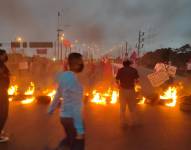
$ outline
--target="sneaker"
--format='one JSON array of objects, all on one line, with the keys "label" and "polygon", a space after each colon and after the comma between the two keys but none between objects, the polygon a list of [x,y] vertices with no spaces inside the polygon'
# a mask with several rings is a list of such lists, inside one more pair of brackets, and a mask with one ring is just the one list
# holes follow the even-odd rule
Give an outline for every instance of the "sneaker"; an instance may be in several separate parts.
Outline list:
[{"label": "sneaker", "polygon": [[0,136],[0,143],[4,143],[9,141],[9,137],[4,136]]}]

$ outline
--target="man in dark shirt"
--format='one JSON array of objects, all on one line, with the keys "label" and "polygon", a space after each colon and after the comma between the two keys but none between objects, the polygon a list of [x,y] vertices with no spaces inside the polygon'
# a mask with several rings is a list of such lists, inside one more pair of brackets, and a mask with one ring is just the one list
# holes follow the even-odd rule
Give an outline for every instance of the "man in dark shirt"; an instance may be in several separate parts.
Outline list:
[{"label": "man in dark shirt", "polygon": [[129,116],[128,125],[131,126],[135,125],[137,123],[136,106],[136,105],[138,101],[136,99],[135,87],[135,83],[138,82],[139,75],[138,74],[137,70],[130,66],[131,64],[132,63],[128,60],[125,60],[123,63],[124,68],[119,69],[117,74],[116,79],[118,82],[120,89],[119,95],[120,103],[120,116],[122,125],[125,125],[126,123],[125,118],[126,120],[125,114],[127,105],[128,105],[129,111]]},{"label": "man in dark shirt", "polygon": [[9,102],[8,99],[8,93],[7,93],[10,81],[9,76],[9,71],[5,64],[5,63],[8,59],[8,57],[5,50],[0,49],[0,143],[5,142],[6,142],[10,139],[4,135],[3,135],[2,131],[6,122],[8,115]]}]

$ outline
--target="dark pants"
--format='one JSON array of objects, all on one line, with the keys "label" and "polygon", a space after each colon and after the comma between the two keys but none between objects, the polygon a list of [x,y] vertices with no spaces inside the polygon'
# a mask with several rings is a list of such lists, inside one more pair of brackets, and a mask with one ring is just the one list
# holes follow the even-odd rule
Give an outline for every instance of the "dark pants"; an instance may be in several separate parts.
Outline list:
[{"label": "dark pants", "polygon": [[61,141],[59,145],[60,149],[63,147],[63,148],[67,146],[68,148],[69,146],[70,150],[84,150],[85,148],[85,140],[83,139],[76,139],[77,133],[76,128],[74,126],[74,122],[72,118],[61,118],[61,123],[66,133],[66,138]]},{"label": "dark pants", "polygon": [[1,89],[0,90],[0,134],[1,132],[2,131],[4,127],[8,117],[9,105],[7,90]]}]

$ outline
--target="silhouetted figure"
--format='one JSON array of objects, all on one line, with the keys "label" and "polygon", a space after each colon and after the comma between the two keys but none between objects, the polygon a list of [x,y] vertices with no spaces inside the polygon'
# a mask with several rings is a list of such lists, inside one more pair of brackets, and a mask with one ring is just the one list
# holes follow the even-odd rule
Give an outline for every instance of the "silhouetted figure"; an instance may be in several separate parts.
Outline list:
[{"label": "silhouetted figure", "polygon": [[10,139],[7,137],[6,137],[2,131],[5,125],[6,121],[8,117],[9,104],[8,95],[8,91],[10,80],[9,74],[10,76],[10,74],[8,69],[4,63],[8,61],[8,57],[5,50],[0,49],[0,143],[2,142],[6,142]]}]

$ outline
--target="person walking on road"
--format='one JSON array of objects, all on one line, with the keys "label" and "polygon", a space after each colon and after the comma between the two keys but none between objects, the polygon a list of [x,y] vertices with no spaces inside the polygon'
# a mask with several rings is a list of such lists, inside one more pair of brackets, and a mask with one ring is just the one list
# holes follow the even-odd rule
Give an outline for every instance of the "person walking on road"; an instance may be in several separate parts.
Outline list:
[{"label": "person walking on road", "polygon": [[60,143],[57,149],[60,150],[67,146],[71,150],[84,150],[85,148],[85,139],[84,135],[85,133],[83,121],[82,116],[82,108],[83,90],[82,86],[79,81],[77,77],[77,74],[83,71],[84,65],[83,58],[82,60],[82,55],[78,53],[71,53],[68,58],[69,70],[70,71],[65,71],[60,74],[57,80],[58,84],[58,88],[55,96],[53,101],[48,110],[49,114],[52,114],[57,106],[61,101],[60,110],[60,119],[66,133],[66,138],[63,139]]},{"label": "person walking on road", "polygon": [[4,135],[3,131],[2,131],[5,125],[6,121],[8,117],[9,106],[8,93],[8,91],[7,93],[9,87],[10,79],[9,75],[10,75],[9,71],[5,64],[6,61],[7,63],[8,57],[5,50],[0,49],[0,143],[5,142],[6,142],[10,139],[8,137]]},{"label": "person walking on road", "polygon": [[[119,68],[116,78],[118,84],[120,89],[119,90],[120,111],[120,117],[122,125],[122,126],[126,126],[126,123],[127,123],[127,125],[132,126],[137,125],[138,122],[136,106],[138,102],[136,99],[135,87],[135,83],[138,82],[139,77],[138,73],[136,69],[130,66],[131,64],[132,63],[128,60],[126,60],[123,62],[123,66],[120,70]],[[128,106],[129,113],[129,117],[127,122],[126,122],[126,107]]]}]

